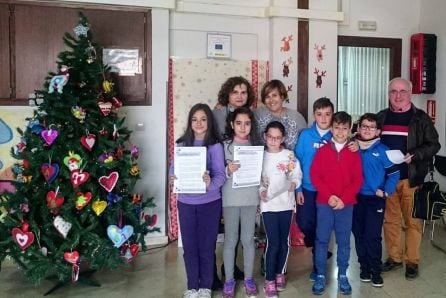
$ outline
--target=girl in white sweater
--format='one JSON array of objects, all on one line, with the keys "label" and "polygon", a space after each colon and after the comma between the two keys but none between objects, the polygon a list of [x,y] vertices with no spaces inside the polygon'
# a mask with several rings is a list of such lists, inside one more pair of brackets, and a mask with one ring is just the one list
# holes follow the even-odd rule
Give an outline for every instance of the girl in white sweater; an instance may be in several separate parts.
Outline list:
[{"label": "girl in white sweater", "polygon": [[284,148],[283,143],[285,139],[285,128],[279,121],[273,121],[267,125],[264,134],[266,145],[262,171],[262,184],[259,190],[261,200],[260,205],[267,238],[267,243],[265,251],[265,297],[277,297],[277,292],[285,289],[286,285],[285,274],[286,266],[289,250],[289,238],[292,216],[295,209],[295,199],[294,192],[296,187],[300,186],[302,177],[299,161],[295,157],[293,152]]}]

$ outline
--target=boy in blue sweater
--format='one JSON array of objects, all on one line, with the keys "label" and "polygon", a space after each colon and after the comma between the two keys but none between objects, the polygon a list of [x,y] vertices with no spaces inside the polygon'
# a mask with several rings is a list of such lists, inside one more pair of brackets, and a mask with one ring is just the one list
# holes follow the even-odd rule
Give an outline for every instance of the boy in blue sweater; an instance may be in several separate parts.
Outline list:
[{"label": "boy in blue sweater", "polygon": [[378,117],[374,114],[366,113],[358,120],[358,129],[357,140],[359,145],[363,171],[364,182],[357,196],[357,203],[354,207],[352,229],[355,239],[355,243],[358,260],[360,264],[360,280],[363,282],[372,282],[372,286],[377,287],[383,287],[383,280],[381,276],[382,240],[381,233],[384,219],[385,199],[394,192],[400,176],[398,168],[389,160],[386,154],[388,147],[381,143],[379,138],[380,132],[378,125]]},{"label": "boy in blue sweater", "polygon": [[302,130],[299,136],[298,141],[295,147],[294,152],[300,163],[303,174],[302,184],[296,191],[297,213],[297,223],[304,235],[305,247],[313,247],[313,269],[310,275],[310,280],[314,281],[316,277],[316,271],[314,263],[314,246],[316,234],[316,190],[313,185],[310,178],[310,167],[317,150],[326,144],[332,138],[332,134],[330,130],[334,107],[332,102],[327,97],[323,97],[316,100],[313,105],[313,115],[315,120],[311,127]]}]

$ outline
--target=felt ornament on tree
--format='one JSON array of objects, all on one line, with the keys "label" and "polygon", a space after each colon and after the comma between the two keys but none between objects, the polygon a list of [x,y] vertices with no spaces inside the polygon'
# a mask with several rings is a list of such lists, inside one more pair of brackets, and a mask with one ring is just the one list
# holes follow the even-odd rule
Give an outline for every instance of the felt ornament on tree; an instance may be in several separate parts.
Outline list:
[{"label": "felt ornament on tree", "polygon": [[34,241],[34,235],[32,232],[28,232],[29,225],[27,222],[23,222],[22,225],[22,229],[18,228],[13,228],[12,231],[12,236],[14,241],[18,244],[22,251],[23,250],[24,250],[31,245]]},{"label": "felt ornament on tree", "polygon": [[108,116],[110,114],[112,107],[112,103],[108,102],[100,101],[99,100],[98,105],[100,109],[100,110],[104,116]]},{"label": "felt ornament on tree", "polygon": [[70,176],[71,183],[74,189],[75,188],[76,188],[88,181],[89,175],[89,173],[78,169],[71,171]]},{"label": "felt ornament on tree", "polygon": [[81,143],[88,151],[92,151],[96,141],[96,135],[92,134],[87,134],[89,135],[83,136],[81,138]]},{"label": "felt ornament on tree", "polygon": [[105,210],[107,206],[107,202],[99,199],[92,203],[92,209],[96,214],[98,216]]},{"label": "felt ornament on tree", "polygon": [[111,241],[113,242],[115,247],[118,248],[132,236],[134,230],[132,225],[125,225],[122,229],[115,225],[110,225],[107,229],[107,234]]},{"label": "felt ornament on tree", "polygon": [[119,173],[117,172],[113,172],[106,176],[101,176],[99,179],[99,183],[107,192],[111,192],[115,186],[117,182],[119,177]]},{"label": "felt ornament on tree", "polygon": [[43,175],[46,181],[50,184],[54,181],[57,176],[59,172],[59,165],[56,163],[44,163],[41,167],[41,172]]},{"label": "felt ornament on tree", "polygon": [[75,208],[78,210],[82,210],[90,201],[92,197],[92,196],[91,192],[81,193],[83,192],[78,192],[76,195],[76,199]]},{"label": "felt ornament on tree", "polygon": [[132,244],[130,245],[125,243],[125,244],[122,245],[121,252],[121,256],[123,256],[128,264],[129,263],[135,258],[139,251],[140,247],[138,244]]},{"label": "felt ornament on tree", "polygon": [[56,191],[49,191],[46,196],[46,200],[48,209],[50,209],[52,213],[56,215],[59,213],[58,208],[63,205],[64,201],[64,197],[59,195],[58,190],[60,189],[57,186]]},{"label": "felt ornament on tree", "polygon": [[72,225],[70,222],[68,222],[63,218],[59,215],[54,219],[53,224],[57,231],[61,234],[63,238],[66,238],[68,234],[68,233],[71,229]]},{"label": "felt ornament on tree", "polygon": [[41,132],[40,134],[41,136],[47,144],[48,145],[50,146],[55,140],[58,136],[58,131],[50,128],[51,129],[46,129],[42,131]]},{"label": "felt ornament on tree", "polygon": [[72,151],[69,151],[69,155],[64,157],[64,164],[68,167],[70,171],[78,170],[82,164],[82,159],[80,155],[76,154]]},{"label": "felt ornament on tree", "polygon": [[77,106],[73,106],[72,108],[71,106],[71,111],[72,115],[77,119],[80,120],[80,123],[83,123],[86,116],[86,110],[81,107]]},{"label": "felt ornament on tree", "polygon": [[67,84],[69,77],[68,69],[65,65],[64,67],[62,67],[59,74],[52,77],[52,78],[49,85],[48,92],[49,93],[53,93],[56,89],[58,93],[62,94],[63,92],[63,87]]}]

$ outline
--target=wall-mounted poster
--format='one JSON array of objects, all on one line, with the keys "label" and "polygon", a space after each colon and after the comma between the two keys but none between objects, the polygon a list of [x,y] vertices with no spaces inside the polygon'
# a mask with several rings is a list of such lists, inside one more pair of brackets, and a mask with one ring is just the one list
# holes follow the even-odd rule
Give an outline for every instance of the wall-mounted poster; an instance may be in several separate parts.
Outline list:
[{"label": "wall-mounted poster", "polygon": [[129,49],[107,48],[103,48],[103,63],[111,67],[111,72],[115,72],[122,76],[133,76],[136,74],[142,74],[142,60],[139,54],[139,49]]},{"label": "wall-mounted poster", "polygon": [[231,35],[217,34],[208,34],[207,37],[207,57],[212,58],[231,58]]}]

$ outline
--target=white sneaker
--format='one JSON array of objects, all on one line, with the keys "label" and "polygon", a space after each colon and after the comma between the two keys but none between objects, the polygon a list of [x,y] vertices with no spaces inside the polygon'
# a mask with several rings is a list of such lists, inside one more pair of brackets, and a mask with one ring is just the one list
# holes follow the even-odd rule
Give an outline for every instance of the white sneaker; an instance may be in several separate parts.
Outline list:
[{"label": "white sneaker", "polygon": [[198,291],[198,296],[196,297],[201,298],[211,298],[212,294],[211,296],[211,289],[204,288],[200,288]]},{"label": "white sneaker", "polygon": [[192,290],[186,290],[183,294],[183,298],[198,298],[199,296],[198,291],[194,289],[190,289]]}]

